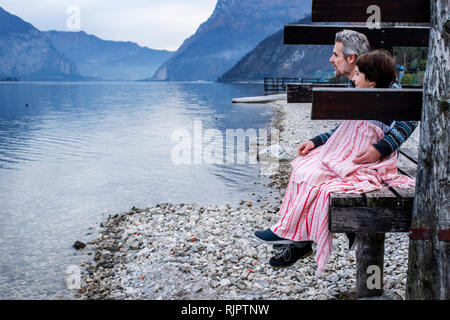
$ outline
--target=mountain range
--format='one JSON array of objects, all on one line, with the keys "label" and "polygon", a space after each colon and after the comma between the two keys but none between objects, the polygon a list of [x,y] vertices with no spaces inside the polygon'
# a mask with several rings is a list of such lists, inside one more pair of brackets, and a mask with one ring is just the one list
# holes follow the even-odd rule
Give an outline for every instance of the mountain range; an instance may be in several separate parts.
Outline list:
[{"label": "mountain range", "polygon": [[77,69],[76,65],[72,62],[63,54],[54,48],[50,40],[40,31],[30,24],[0,8],[0,78],[11,77],[15,77],[24,80],[78,80],[82,78]]},{"label": "mountain range", "polygon": [[200,80],[215,81],[232,67],[261,41],[275,32],[283,28],[284,24],[299,20],[311,12],[311,0],[294,1],[288,0],[218,0],[214,11],[208,20],[199,27],[194,35],[188,38],[171,58],[161,66],[151,80],[186,81]]},{"label": "mountain range", "polygon": [[176,52],[146,48],[131,42],[115,41],[106,41],[85,32],[40,31],[30,24],[0,8],[0,78],[19,78],[23,80],[135,80],[146,79],[152,81],[241,81],[260,80],[266,77],[313,77],[319,72],[330,75],[332,68],[328,61],[332,49],[327,46],[289,46],[283,44],[283,26],[288,23],[310,23],[311,0],[292,1],[284,0],[218,0],[212,15],[202,24],[192,36],[185,40]]},{"label": "mountain range", "polygon": [[155,50],[137,45],[135,42],[107,41],[81,31],[77,32],[41,31],[29,23],[16,16],[11,14],[0,7],[0,79],[12,77],[30,81],[39,80],[132,80],[143,79],[154,73],[161,64],[169,58],[174,53],[166,50]]},{"label": "mountain range", "polygon": [[162,50],[156,50],[140,46],[134,42],[112,41],[107,41],[86,33],[83,31],[73,32],[49,31],[44,32],[54,47],[77,65],[78,70],[82,75],[107,80],[140,80],[145,78],[154,73],[161,64],[172,56],[173,52]]},{"label": "mountain range", "polygon": [[[313,45],[284,45],[284,30],[282,29],[262,41],[227,72],[219,78],[219,82],[248,81],[262,80],[266,77],[282,77],[293,78],[304,77],[308,78],[333,77],[333,68],[329,61],[332,51],[333,46]],[[296,22],[299,24],[312,24],[310,15]]]}]

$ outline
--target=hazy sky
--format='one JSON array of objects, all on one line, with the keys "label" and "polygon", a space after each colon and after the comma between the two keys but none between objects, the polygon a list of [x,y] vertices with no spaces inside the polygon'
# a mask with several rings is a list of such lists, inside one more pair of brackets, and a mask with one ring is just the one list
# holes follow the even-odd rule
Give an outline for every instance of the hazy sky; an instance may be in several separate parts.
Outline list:
[{"label": "hazy sky", "polygon": [[[82,30],[106,40],[118,40],[135,42],[142,46],[158,49],[176,50],[186,38],[193,34],[201,23],[207,20],[213,11],[217,0],[84,0],[0,0],[0,7],[30,23],[40,30],[45,31],[50,30],[69,31],[79,24]],[[76,14],[79,9],[80,15]]]}]

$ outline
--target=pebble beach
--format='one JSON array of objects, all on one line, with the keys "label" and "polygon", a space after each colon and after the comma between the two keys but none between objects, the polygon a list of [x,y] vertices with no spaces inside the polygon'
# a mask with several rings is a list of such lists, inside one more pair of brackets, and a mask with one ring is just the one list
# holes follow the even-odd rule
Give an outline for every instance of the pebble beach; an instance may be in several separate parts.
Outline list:
[{"label": "pebble beach", "polygon": [[[295,159],[299,143],[337,126],[341,121],[310,121],[311,104],[287,104],[285,100],[270,102],[275,108],[272,126],[280,130],[280,145],[289,160],[281,161],[277,168],[261,168],[261,174],[269,175],[271,179],[270,187],[278,200],[269,202],[262,193],[257,201],[248,201],[244,193],[239,206],[224,205],[220,206],[183,203],[165,203],[146,208],[133,208],[128,212],[111,214],[99,227],[97,238],[88,242],[80,251],[83,257],[81,268],[81,289],[73,291],[73,299],[176,300],[253,300],[257,299],[274,300],[342,300],[355,299],[355,251],[348,251],[348,241],[345,234],[335,234],[333,240],[333,251],[322,275],[318,279],[315,275],[317,265],[312,254],[287,268],[275,269],[268,264],[269,259],[278,252],[269,245],[260,243],[253,236],[254,231],[267,228],[278,220],[278,213],[290,173],[289,159]],[[385,244],[384,299],[400,300],[405,298],[405,294],[409,239],[406,233],[387,233]],[[420,127],[402,147],[417,149]]]}]

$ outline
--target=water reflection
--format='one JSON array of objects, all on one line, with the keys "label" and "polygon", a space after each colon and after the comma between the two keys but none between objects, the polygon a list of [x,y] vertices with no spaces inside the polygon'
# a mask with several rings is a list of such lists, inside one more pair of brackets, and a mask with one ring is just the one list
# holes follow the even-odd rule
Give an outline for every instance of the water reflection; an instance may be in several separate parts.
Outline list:
[{"label": "water reflection", "polygon": [[0,237],[2,241],[0,248],[0,298],[54,298],[66,291],[64,285],[64,271],[70,264],[77,264],[80,258],[71,247],[75,240],[88,240],[86,234],[92,232],[107,215],[128,210],[133,206],[145,207],[162,202],[196,202],[208,204],[236,204],[253,193],[262,193],[261,185],[254,185],[255,181],[262,183],[266,180],[258,177],[259,169],[256,165],[174,165],[170,159],[171,151],[175,144],[170,138],[174,130],[184,128],[193,134],[194,121],[202,121],[204,129],[216,129],[224,133],[226,129],[268,128],[271,117],[271,108],[267,106],[235,106],[231,104],[231,98],[261,94],[262,85],[236,85],[209,83],[198,84],[188,83],[16,83],[12,84],[0,84],[0,183]]}]

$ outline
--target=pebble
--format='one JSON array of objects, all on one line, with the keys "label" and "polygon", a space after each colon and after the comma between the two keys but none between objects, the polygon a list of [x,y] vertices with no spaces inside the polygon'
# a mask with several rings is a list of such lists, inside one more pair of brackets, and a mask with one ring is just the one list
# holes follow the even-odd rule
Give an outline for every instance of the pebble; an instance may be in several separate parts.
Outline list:
[{"label": "pebble", "polygon": [[228,279],[224,279],[220,281],[220,285],[223,287],[227,287],[227,286],[231,285],[231,281]]},{"label": "pebble", "polygon": [[332,274],[328,276],[327,279],[329,282],[334,283],[338,282],[339,280],[339,278],[337,274]]},{"label": "pebble", "polygon": [[[85,260],[79,265],[82,272],[82,289],[74,292],[78,299],[127,299],[132,300],[143,299],[152,300],[171,299],[196,300],[237,299],[241,300],[264,299],[302,299],[307,300],[354,299],[355,279],[355,263],[354,252],[347,251],[348,241],[345,234],[335,234],[333,240],[333,252],[321,278],[315,278],[316,264],[313,257],[297,261],[293,266],[282,269],[272,269],[267,261],[277,253],[270,245],[258,243],[252,236],[253,232],[267,227],[278,219],[278,213],[290,173],[289,161],[281,161],[278,168],[268,168],[272,181],[269,185],[279,200],[273,202],[266,199],[257,206],[244,198],[238,207],[227,205],[174,204],[162,203],[143,209],[133,207],[132,211],[112,215],[102,222],[99,237],[86,245]],[[333,121],[309,121],[310,104],[289,104],[278,102],[273,126],[286,128],[280,133],[280,145],[290,158],[295,157],[298,143],[334,127],[340,122]],[[405,294],[409,239],[406,233],[386,234],[384,286],[386,296],[404,299]]]},{"label": "pebble", "polygon": [[76,250],[80,250],[85,248],[86,246],[86,244],[80,241],[76,241],[73,245],[73,246]]}]

